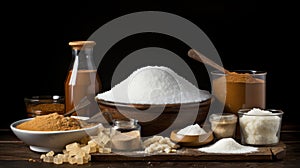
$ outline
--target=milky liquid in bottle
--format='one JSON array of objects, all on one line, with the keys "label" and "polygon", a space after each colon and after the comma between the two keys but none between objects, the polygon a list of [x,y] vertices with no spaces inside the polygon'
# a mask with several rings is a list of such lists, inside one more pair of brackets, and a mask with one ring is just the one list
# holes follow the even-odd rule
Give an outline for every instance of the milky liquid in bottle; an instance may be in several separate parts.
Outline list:
[{"label": "milky liquid in bottle", "polygon": [[93,47],[97,44],[93,41],[74,41],[69,43],[72,49],[72,61],[70,65],[69,70],[67,77],[65,81],[65,100],[66,112],[73,109],[84,97],[87,97],[90,102],[90,104],[81,110],[77,110],[74,114],[75,115],[86,117],[90,117],[99,112],[99,108],[97,103],[95,97],[101,90],[101,83],[99,75],[97,72],[97,68],[94,63],[93,54]]}]

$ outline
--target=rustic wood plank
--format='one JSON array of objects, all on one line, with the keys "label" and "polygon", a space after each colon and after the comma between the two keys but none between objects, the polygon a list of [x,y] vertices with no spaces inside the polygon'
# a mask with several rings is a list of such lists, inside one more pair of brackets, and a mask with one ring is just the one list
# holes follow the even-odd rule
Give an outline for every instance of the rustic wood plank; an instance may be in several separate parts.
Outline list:
[{"label": "rustic wood plank", "polygon": [[272,153],[273,157],[273,160],[280,160],[284,159],[284,158],[286,155],[286,145],[282,142],[280,142],[279,145],[275,146],[276,147],[271,147],[270,149]]},{"label": "rustic wood plank", "polygon": [[194,148],[183,148],[178,150],[177,153],[172,153],[166,154],[168,153],[155,154],[151,155],[147,154],[142,151],[132,152],[123,152],[106,154],[102,154],[96,153],[92,154],[92,160],[95,161],[109,161],[107,160],[116,161],[173,161],[271,161],[283,159],[285,156],[285,152],[286,148],[285,144],[281,142],[279,145],[272,147],[258,147],[259,151],[253,153],[243,154],[221,154],[207,153],[201,152]]},{"label": "rustic wood plank", "polygon": [[[124,153],[118,154],[114,153],[106,154],[100,154],[98,153],[92,154],[92,160],[97,162],[98,161],[160,161],[215,161],[268,161],[283,160],[286,155],[286,147],[285,143],[281,142],[277,146],[271,147],[259,147],[259,151],[254,153],[248,154],[212,154],[204,153],[200,152],[193,148],[183,148],[177,151],[177,153],[163,154],[152,155],[148,155],[142,152],[134,153]],[[41,154],[30,151],[27,145],[20,141],[16,138],[4,138],[0,140],[2,145],[0,149],[4,155],[0,155],[0,160],[26,160],[30,158],[38,159]],[[8,137],[12,137],[10,131],[1,131],[8,134],[2,134]],[[18,149],[18,152],[11,150],[13,148]]]},{"label": "rustic wood plank", "polygon": [[[255,161],[255,157],[263,158],[260,156],[247,156],[252,158],[248,160],[229,161],[231,160],[199,160],[199,158],[191,153],[191,156],[184,156],[190,160],[183,161],[179,156],[175,156],[171,159],[167,160],[162,160],[161,156],[156,156],[159,161],[151,160],[148,158],[141,157],[139,161],[134,161],[131,156],[124,161],[120,157],[126,158],[124,156],[112,154],[115,160],[113,160],[106,156],[101,156],[98,154],[93,154],[91,162],[83,166],[84,167],[98,168],[101,167],[168,167],[173,168],[177,167],[181,168],[190,167],[218,167],[223,168],[231,167],[229,168],[253,167],[257,168],[276,167],[282,167],[289,168],[300,167],[300,129],[294,129],[294,125],[287,127],[283,127],[283,131],[281,133],[281,137],[283,148],[277,146],[269,148],[273,157],[271,160]],[[40,154],[30,150],[28,146],[14,136],[10,129],[2,130],[0,132],[0,167],[26,167],[30,168],[51,167],[63,167],[70,168],[75,166],[66,163],[62,165],[56,165],[49,163],[45,163],[39,160]],[[38,162],[29,162],[29,158],[35,159]],[[220,157],[230,157],[227,159],[234,159],[229,156],[217,156]],[[202,159],[208,159],[202,156]],[[219,159],[223,158],[216,158]]]},{"label": "rustic wood plank", "polygon": [[40,155],[39,153],[34,152],[30,150],[28,146],[21,142],[16,142],[14,143],[1,143],[0,148],[0,160],[24,160],[35,159],[39,159]]}]

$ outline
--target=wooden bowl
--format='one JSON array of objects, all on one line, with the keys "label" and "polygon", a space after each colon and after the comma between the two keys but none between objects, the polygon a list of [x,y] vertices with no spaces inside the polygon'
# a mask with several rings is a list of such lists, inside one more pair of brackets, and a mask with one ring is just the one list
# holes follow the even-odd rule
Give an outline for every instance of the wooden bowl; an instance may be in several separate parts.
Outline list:
[{"label": "wooden bowl", "polygon": [[[157,104],[153,105],[147,104],[127,104],[123,103],[111,102],[99,99],[96,99],[97,102],[101,111],[103,112],[107,112],[111,115],[113,119],[119,119],[119,120],[131,118],[138,120],[141,127],[141,134],[143,137],[156,135],[160,133],[170,127],[174,121],[179,122],[185,122],[191,118],[192,118],[194,123],[201,124],[204,122],[207,116],[211,102],[211,99],[198,103],[171,104]],[[106,119],[109,123],[112,123],[111,118],[106,115],[104,115]],[[179,116],[179,112],[185,115],[180,115],[180,119],[175,120]]]},{"label": "wooden bowl", "polygon": [[171,140],[181,146],[191,147],[195,147],[204,145],[209,143],[214,140],[213,132],[212,131],[208,131],[207,134],[195,135],[187,135],[177,134],[178,130],[175,130],[171,132],[170,137]]}]

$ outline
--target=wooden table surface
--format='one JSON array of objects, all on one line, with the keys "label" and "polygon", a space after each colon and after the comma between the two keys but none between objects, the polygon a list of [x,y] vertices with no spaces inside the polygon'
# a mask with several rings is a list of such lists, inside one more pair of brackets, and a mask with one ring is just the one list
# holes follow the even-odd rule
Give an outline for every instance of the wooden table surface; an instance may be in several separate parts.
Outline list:
[{"label": "wooden table surface", "polygon": [[[113,162],[109,161],[92,161],[86,164],[82,165],[71,165],[66,163],[62,165],[56,165],[52,163],[44,163],[39,160],[40,153],[36,153],[32,151],[21,141],[12,133],[10,129],[0,129],[0,167],[6,168],[15,167],[37,168],[58,167],[104,167],[148,167],[179,167],[183,168],[190,167],[240,167],[261,167],[265,168],[270,167],[300,167],[300,123],[283,121],[282,126],[281,136],[281,140],[286,146],[286,156],[282,160],[272,161],[204,161],[171,161],[169,160],[156,162],[152,161],[127,161],[129,162],[117,161]],[[38,160],[35,162],[30,162],[29,159],[33,159]]]}]

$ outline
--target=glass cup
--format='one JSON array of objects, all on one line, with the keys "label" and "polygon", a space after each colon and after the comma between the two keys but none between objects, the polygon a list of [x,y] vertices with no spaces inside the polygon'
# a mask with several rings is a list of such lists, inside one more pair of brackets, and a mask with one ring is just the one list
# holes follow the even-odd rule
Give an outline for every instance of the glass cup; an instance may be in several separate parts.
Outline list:
[{"label": "glass cup", "polygon": [[212,78],[212,93],[216,100],[224,106],[224,112],[237,114],[238,110],[244,108],[260,108],[264,109],[266,102],[266,77],[267,73],[263,71],[247,70],[234,70],[230,72],[232,73],[226,74],[219,71],[215,71],[211,72]]},{"label": "glass cup", "polygon": [[40,95],[42,96],[37,96],[25,97],[24,99],[27,115],[27,117],[33,117],[41,115],[44,115],[56,112],[56,113],[60,114],[64,114],[65,112],[65,107],[64,96],[54,95]]},{"label": "glass cup", "polygon": [[237,116],[234,114],[228,113],[225,113],[221,114],[214,114],[210,115],[209,120],[211,125],[211,129],[213,132],[216,139],[227,138],[234,138],[235,136],[236,127],[237,121]]},{"label": "glass cup", "polygon": [[141,131],[141,127],[138,123],[138,120],[134,119],[130,119],[126,120],[113,120],[113,122],[111,134],[111,143],[112,151],[116,152],[121,151],[130,151],[139,150],[142,148]]},{"label": "glass cup", "polygon": [[281,125],[282,121],[283,111],[274,109],[267,110],[263,110],[256,108],[252,109],[241,109],[238,111],[240,130],[241,139],[241,143],[246,145],[263,146],[272,146],[278,144],[280,140]]}]

